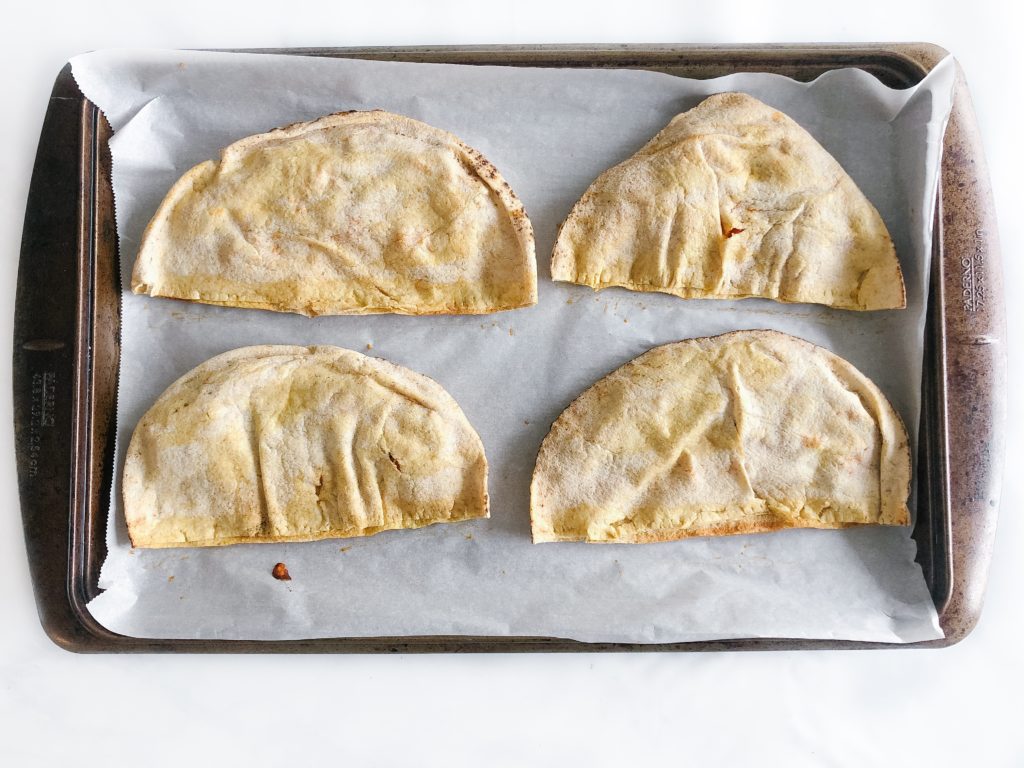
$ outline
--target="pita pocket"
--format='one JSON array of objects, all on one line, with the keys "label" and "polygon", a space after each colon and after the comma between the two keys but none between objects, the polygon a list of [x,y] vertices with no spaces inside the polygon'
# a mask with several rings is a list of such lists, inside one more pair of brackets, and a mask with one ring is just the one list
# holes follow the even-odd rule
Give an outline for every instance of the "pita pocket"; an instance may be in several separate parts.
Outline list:
[{"label": "pita pocket", "polygon": [[561,227],[551,261],[552,279],[579,283],[596,289],[617,286],[639,291],[656,291],[687,298],[739,299],[758,296],[784,302],[816,303],[851,310],[905,308],[904,280],[892,242],[881,216],[835,159],[804,129],[784,114],[743,93],[724,93],[711,96],[691,110],[679,115],[636,154],[602,174],[581,197]]},{"label": "pita pocket", "polygon": [[533,231],[522,204],[498,171],[479,153],[449,133],[410,118],[377,110],[341,113],[245,138],[224,149],[219,162],[207,161],[192,168],[172,187],[145,231],[132,275],[133,292],[213,304],[316,315],[389,313],[410,314],[480,314],[536,304],[536,272]]},{"label": "pita pocket", "polygon": [[761,532],[792,528],[841,528],[863,524],[907,525],[911,465],[908,438],[900,418],[876,386],[850,364],[827,350],[775,331],[740,331],[715,337],[690,340],[657,347],[606,376],[581,395],[557,418],[539,451],[530,492],[533,541],[652,542],[703,536]]},{"label": "pita pocket", "polygon": [[237,349],[210,359],[171,385],[139,421],[127,451],[123,480],[124,507],[131,541],[135,547],[213,546],[238,543],[296,541],[357,536],[488,516],[487,466],[482,443],[455,401],[433,380],[402,367],[337,347],[256,346]]}]

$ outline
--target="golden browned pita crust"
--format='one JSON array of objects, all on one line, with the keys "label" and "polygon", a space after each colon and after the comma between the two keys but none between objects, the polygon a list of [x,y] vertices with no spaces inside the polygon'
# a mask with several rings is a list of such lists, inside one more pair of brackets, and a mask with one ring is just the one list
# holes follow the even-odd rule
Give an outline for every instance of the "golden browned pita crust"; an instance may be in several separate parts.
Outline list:
[{"label": "golden browned pita crust", "polygon": [[678,116],[635,155],[602,174],[583,195],[561,227],[551,261],[552,279],[579,283],[598,289],[613,286],[668,293],[687,298],[728,298],[764,297],[784,302],[818,303],[856,311],[905,307],[904,281],[887,227],[875,209],[833,157],[791,118],[740,92],[710,96],[695,108]]},{"label": "golden browned pita crust", "polygon": [[900,418],[874,384],[845,360],[805,341],[775,331],[740,331],[711,338],[697,339],[657,347],[596,382],[558,417],[540,448],[530,493],[533,541],[654,542],[696,536],[762,532],[794,527],[839,528],[861,524],[905,525],[910,521],[907,505],[911,467],[908,438]]},{"label": "golden browned pita crust", "polygon": [[402,367],[336,347],[257,346],[238,349],[210,359],[175,382],[139,421],[127,451],[122,492],[130,537],[135,547],[211,546],[245,542],[297,541],[368,535],[377,532],[488,516],[486,462],[481,441],[453,399],[433,380]]},{"label": "golden browned pita crust", "polygon": [[223,150],[219,164],[209,160],[191,169],[173,186],[146,230],[132,276],[132,291],[213,304],[284,311],[309,315],[389,313],[414,314],[478,314],[536,304],[536,269],[532,228],[520,201],[493,165],[450,133],[400,115],[377,111],[340,113],[243,139]]}]

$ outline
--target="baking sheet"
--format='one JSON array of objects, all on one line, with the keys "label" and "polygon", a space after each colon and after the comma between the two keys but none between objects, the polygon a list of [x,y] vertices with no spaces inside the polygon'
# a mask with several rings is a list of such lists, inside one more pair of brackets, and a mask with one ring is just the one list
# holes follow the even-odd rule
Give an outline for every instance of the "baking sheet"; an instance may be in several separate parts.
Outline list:
[{"label": "baking sheet", "polygon": [[[258,639],[411,635],[551,636],[588,641],[665,642],[740,637],[786,637],[910,642],[942,637],[908,529],[868,528],[839,531],[799,531],[644,545],[531,544],[527,492],[535,454],[552,421],[574,397],[600,377],[656,344],[743,328],[775,328],[821,344],[851,361],[878,384],[901,414],[916,446],[932,212],[942,134],[952,94],[952,61],[944,61],[916,88],[895,92],[855,69],[831,72],[808,84],[758,73],[697,82],[648,72],[500,68],[173,51],[102,51],[72,60],[77,83],[112,123],[113,180],[123,275],[129,275],[140,235],[167,189],[183,172],[241,136],[344,109],[386,108],[450,130],[491,159],[524,201],[537,235],[540,304],[533,308],[475,317],[304,317],[124,295],[114,492],[100,595],[88,607],[107,629],[136,637]],[[357,539],[208,549],[132,550],[119,499],[124,450],[137,420],[171,382],[215,354],[246,344],[335,344],[383,357],[433,377],[455,397],[483,439],[490,464],[491,519]],[[630,155],[675,114],[722,90],[744,90],[793,116],[835,155],[879,209],[892,232],[907,283],[907,310],[855,313],[762,301],[692,301],[614,289],[595,294],[585,287],[550,282],[548,258],[558,224],[598,172]],[[269,573],[276,562],[287,562],[293,581],[277,582]]]}]

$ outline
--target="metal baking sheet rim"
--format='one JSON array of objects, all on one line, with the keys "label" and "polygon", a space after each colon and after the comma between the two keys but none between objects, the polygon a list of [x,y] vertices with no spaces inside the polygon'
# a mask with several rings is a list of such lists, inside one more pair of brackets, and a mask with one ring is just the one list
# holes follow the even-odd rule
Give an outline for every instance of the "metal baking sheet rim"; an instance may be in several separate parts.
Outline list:
[{"label": "metal baking sheet rim", "polygon": [[[354,653],[781,650],[946,647],[966,638],[980,615],[997,514],[1002,467],[1005,400],[1005,327],[999,248],[990,185],[966,81],[958,69],[953,108],[945,138],[926,334],[918,482],[920,516],[914,533],[921,562],[946,638],[910,644],[765,638],[663,644],[587,643],[556,638],[446,636],[314,639],[297,641],[155,640],[118,635],[97,624],[84,606],[97,593],[96,578],[104,556],[103,532],[113,464],[113,427],[117,372],[120,288],[107,141],[111,131],[96,108],[83,97],[66,66],[58,75],[43,126],[26,210],[15,312],[14,365],[15,434],[20,496],[30,569],[42,626],[56,645],[77,652],[350,652]],[[262,50],[257,52],[360,58],[538,66],[647,68],[693,77],[710,77],[742,70],[772,71],[807,79],[829,69],[858,65],[894,87],[916,82],[947,54],[941,47],[922,43],[898,44],[730,46],[653,45],[625,46],[503,46]]]}]

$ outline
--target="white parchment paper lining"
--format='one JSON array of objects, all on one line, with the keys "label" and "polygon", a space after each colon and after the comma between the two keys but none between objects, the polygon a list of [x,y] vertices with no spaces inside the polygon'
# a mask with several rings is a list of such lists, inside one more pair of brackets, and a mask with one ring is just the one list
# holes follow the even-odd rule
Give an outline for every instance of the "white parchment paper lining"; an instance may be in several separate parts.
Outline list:
[{"label": "white parchment paper lining", "polygon": [[[805,530],[649,545],[531,544],[527,492],[536,452],[551,423],[571,400],[602,376],[657,344],[744,328],[775,328],[826,346],[873,378],[900,412],[916,444],[932,217],[942,134],[951,104],[953,67],[947,59],[914,89],[893,91],[862,71],[840,69],[805,85],[774,74],[740,74],[705,82],[646,72],[536,69],[372,62],[282,56],[162,51],[105,51],[75,57],[72,70],[85,95],[101,108],[115,130],[111,145],[123,281],[130,273],[141,233],[166,191],[183,172],[241,137],[341,110],[383,108],[450,130],[493,161],[522,199],[536,229],[540,301],[536,307],[480,317],[303,317],[124,295],[115,484],[100,594],[88,607],[108,629],[138,637],[278,639],[353,636],[454,634],[563,637],[587,641],[663,642],[739,637],[830,638],[906,642],[942,637],[908,530],[876,527],[842,531]],[[268,343],[333,344],[377,355],[433,377],[455,397],[483,439],[490,464],[491,519],[357,539],[205,549],[133,550],[128,543],[118,485],[126,446],[137,420],[169,384],[202,361],[237,346]],[[677,113],[722,90],[743,90],[791,115],[835,155],[881,212],[893,236],[907,282],[907,310],[857,313],[761,301],[693,301],[614,289],[602,292],[550,281],[548,259],[558,224],[598,173],[632,154]],[[287,563],[293,581],[276,581],[269,573],[278,560]]]}]

